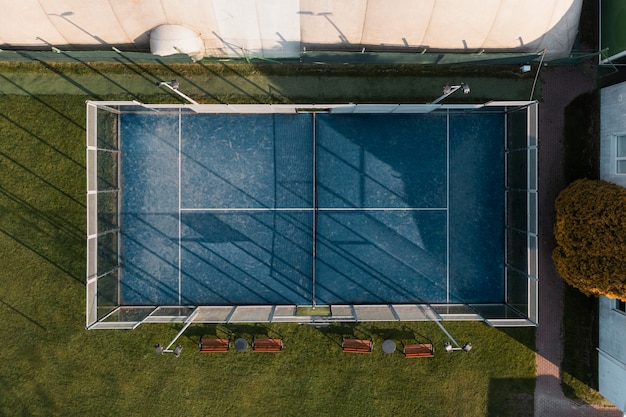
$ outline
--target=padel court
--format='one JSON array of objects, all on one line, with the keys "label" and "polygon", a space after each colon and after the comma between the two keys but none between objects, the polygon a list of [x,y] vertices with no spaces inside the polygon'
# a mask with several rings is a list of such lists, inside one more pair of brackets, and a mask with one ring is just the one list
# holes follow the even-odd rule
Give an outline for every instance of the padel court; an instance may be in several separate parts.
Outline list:
[{"label": "padel court", "polygon": [[[114,236],[115,304],[119,306],[384,305],[396,304],[479,305],[528,305],[529,272],[528,253],[528,207],[536,202],[529,196],[529,165],[528,102],[496,105],[404,105],[254,106],[208,106],[195,108],[129,105],[97,126],[116,130],[110,154],[115,156],[114,218]],[[523,246],[510,245],[516,234],[523,235]],[[97,257],[106,258],[98,244]],[[102,219],[102,203],[95,203]],[[118,110],[113,102],[107,110]]]}]

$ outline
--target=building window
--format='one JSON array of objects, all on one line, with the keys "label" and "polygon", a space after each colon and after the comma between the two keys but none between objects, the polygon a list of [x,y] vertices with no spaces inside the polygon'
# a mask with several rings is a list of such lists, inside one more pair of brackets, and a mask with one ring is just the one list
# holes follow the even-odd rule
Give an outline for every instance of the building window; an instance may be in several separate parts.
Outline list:
[{"label": "building window", "polygon": [[625,314],[626,314],[626,302],[621,300],[615,300],[616,302],[615,309]]},{"label": "building window", "polygon": [[616,137],[616,174],[626,174],[626,135],[620,135]]}]

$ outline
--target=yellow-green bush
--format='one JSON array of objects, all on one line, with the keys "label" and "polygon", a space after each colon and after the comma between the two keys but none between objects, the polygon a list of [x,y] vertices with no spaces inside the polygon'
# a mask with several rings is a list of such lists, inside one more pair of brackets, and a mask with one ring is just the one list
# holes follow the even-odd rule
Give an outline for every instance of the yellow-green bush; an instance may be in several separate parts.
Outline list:
[{"label": "yellow-green bush", "polygon": [[604,295],[614,298],[619,298],[626,301],[626,189],[617,185],[603,181],[582,179],[574,182],[561,192],[556,201],[556,220],[554,232],[557,243],[552,255],[557,271],[566,282],[587,295]]}]

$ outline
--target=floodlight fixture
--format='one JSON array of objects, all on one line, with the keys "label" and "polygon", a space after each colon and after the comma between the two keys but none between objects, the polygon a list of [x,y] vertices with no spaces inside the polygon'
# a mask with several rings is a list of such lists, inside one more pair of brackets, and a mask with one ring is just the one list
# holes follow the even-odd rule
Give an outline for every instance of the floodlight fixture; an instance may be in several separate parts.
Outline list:
[{"label": "floodlight fixture", "polygon": [[463,82],[457,85],[453,85],[447,84],[443,87],[442,96],[441,96],[429,104],[436,104],[455,92],[460,89],[462,90],[464,94],[469,94],[471,90],[468,84]]},{"label": "floodlight fixture", "polygon": [[192,99],[188,96],[180,91],[179,92],[179,87],[180,85],[178,81],[179,80],[174,79],[170,81],[159,81],[155,83],[159,87],[165,87],[169,89],[189,102],[194,105],[198,105],[199,103]]},{"label": "floodlight fixture", "polygon": [[467,353],[472,349],[472,343],[468,342],[466,343],[461,347],[453,347],[453,345],[449,342],[448,342],[444,344],[444,349],[448,352],[450,353],[454,351],[463,351]]},{"label": "floodlight fixture", "polygon": [[180,344],[177,344],[173,350],[170,349],[179,338],[193,322],[196,317],[201,310],[196,309],[187,319],[184,325],[165,349],[159,344],[154,345],[155,352],[159,355],[165,353],[173,353],[177,358],[181,353],[184,347]]},{"label": "floodlight fixture", "polygon": [[182,352],[183,347],[180,344],[176,346],[172,352],[176,357],[179,357],[181,352]]}]

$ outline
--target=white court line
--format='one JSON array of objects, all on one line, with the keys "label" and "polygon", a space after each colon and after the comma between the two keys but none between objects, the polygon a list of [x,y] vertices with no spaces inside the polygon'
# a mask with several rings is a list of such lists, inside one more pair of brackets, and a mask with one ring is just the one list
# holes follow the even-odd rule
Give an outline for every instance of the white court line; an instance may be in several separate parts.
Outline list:
[{"label": "white court line", "polygon": [[317,271],[316,267],[317,247],[317,226],[319,209],[318,205],[317,186],[317,168],[316,157],[317,159],[316,150],[317,146],[316,139],[316,127],[317,123],[315,111],[312,116],[312,181],[313,185],[312,190],[312,199],[314,208],[312,226],[312,275],[311,297],[313,309],[315,308],[317,303],[316,298],[316,275]]},{"label": "white court line", "polygon": [[[446,166],[447,170],[446,179],[447,184],[446,199],[446,211],[450,204],[450,111],[448,108],[446,119],[447,123],[446,130]],[[446,303],[450,304],[450,226],[449,221],[450,215],[448,211],[446,218]]]},{"label": "white court line", "polygon": [[182,109],[179,109],[178,134],[178,305],[181,305],[182,297],[182,278],[181,274],[182,264],[182,212],[181,206],[182,186],[182,145]]},{"label": "white court line", "polygon": [[243,212],[247,211],[264,212],[270,212],[279,211],[283,212],[294,211],[353,211],[427,211],[447,211],[447,208],[443,207],[437,207],[435,208],[316,208],[318,209],[312,208],[181,208],[178,210],[182,212],[187,211],[201,211],[218,212],[230,211],[235,212],[239,211]]}]

